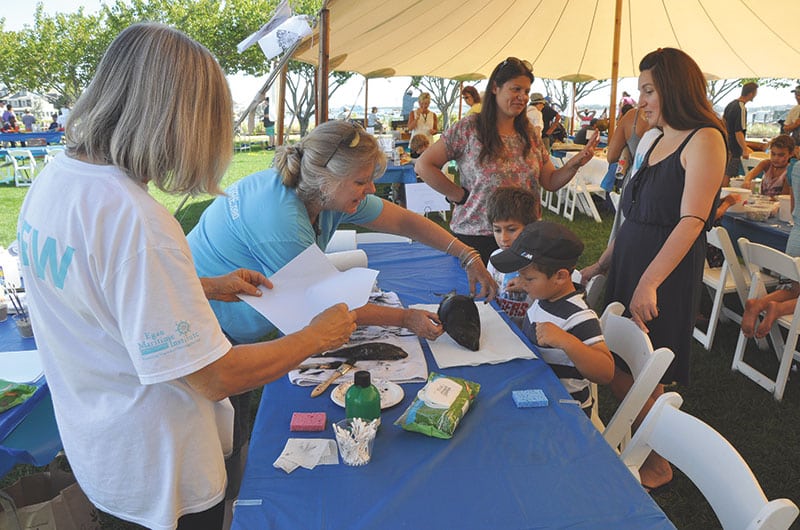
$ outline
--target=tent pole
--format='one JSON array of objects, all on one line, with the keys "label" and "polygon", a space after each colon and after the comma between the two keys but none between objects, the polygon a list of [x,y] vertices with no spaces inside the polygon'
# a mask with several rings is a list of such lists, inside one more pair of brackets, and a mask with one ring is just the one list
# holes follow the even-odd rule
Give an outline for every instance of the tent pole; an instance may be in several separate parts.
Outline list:
[{"label": "tent pole", "polygon": [[576,116],[576,88],[574,80],[572,83],[572,115],[570,121],[569,133],[572,135],[574,132],[574,127]]},{"label": "tent pole", "polygon": [[317,96],[317,123],[320,124],[328,121],[328,87],[329,65],[330,39],[330,13],[326,1],[320,12],[320,35],[318,71]]},{"label": "tent pole", "polygon": [[459,103],[458,118],[460,121],[462,117],[463,99],[461,96],[463,89],[463,82],[462,80],[459,84]]},{"label": "tent pole", "polygon": [[278,98],[279,102],[279,106],[277,110],[277,124],[275,140],[275,145],[284,145],[285,104],[287,76],[288,65],[283,65],[280,71],[279,86]]},{"label": "tent pole", "polygon": [[615,15],[615,21],[613,41],[612,76],[611,77],[611,99],[609,109],[609,126],[608,133],[609,141],[614,132],[616,121],[616,110],[619,64],[620,33],[621,29],[622,0],[616,0]]},{"label": "tent pole", "polygon": [[368,125],[368,86],[369,80],[370,79],[365,76],[365,91],[364,114],[364,124],[363,122],[364,129],[366,129]]}]

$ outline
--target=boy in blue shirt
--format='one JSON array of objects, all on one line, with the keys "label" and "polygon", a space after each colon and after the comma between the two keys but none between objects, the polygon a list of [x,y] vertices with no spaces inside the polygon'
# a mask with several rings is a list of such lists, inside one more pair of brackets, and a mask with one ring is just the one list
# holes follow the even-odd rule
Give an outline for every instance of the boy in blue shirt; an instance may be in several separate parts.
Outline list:
[{"label": "boy in blue shirt", "polygon": [[584,246],[575,234],[563,225],[544,221],[539,221],[526,226],[509,248],[491,256],[490,261],[499,272],[518,271],[521,286],[534,301],[528,311],[522,327],[525,334],[538,349],[541,358],[550,365],[567,390],[589,416],[591,407],[590,383],[609,384],[614,376],[614,360],[605,343],[596,313],[586,305],[583,291],[576,288],[570,277]]}]

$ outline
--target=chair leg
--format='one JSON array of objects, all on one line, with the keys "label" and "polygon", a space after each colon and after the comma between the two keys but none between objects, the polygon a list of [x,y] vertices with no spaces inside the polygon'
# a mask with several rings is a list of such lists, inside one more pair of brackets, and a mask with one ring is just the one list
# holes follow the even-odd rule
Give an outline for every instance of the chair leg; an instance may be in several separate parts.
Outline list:
[{"label": "chair leg", "polygon": [[[713,342],[718,321],[721,315],[722,298],[724,294],[722,289],[713,290],[710,286],[706,286],[710,292],[714,290],[712,308],[709,316],[707,330],[704,332],[699,328],[695,326],[693,330],[693,337],[701,343],[706,350],[710,350]],[[724,283],[724,278],[721,279]]]}]

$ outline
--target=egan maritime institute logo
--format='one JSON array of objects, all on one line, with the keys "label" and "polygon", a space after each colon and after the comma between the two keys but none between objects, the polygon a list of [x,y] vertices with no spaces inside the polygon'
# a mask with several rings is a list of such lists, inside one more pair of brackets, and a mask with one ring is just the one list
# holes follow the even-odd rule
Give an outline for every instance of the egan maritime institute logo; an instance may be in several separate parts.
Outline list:
[{"label": "egan maritime institute logo", "polygon": [[148,332],[144,333],[144,339],[138,343],[141,356],[150,358],[158,357],[176,349],[187,347],[200,340],[200,332],[192,331],[191,324],[187,321],[183,320],[175,323],[174,333],[168,333],[164,331]]}]

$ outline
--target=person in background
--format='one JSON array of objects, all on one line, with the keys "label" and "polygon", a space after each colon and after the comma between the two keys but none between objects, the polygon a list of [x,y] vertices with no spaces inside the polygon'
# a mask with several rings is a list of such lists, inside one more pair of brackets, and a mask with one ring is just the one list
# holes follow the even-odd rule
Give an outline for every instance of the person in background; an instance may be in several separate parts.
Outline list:
[{"label": "person in background", "polygon": [[793,91],[797,104],[789,111],[783,126],[783,131],[791,136],[795,142],[796,145],[800,145],[800,84]]},{"label": "person in background", "polygon": [[409,88],[403,96],[401,113],[402,115],[402,119],[407,122],[410,116],[414,106],[414,104],[417,100],[417,97],[414,96],[412,90]]},{"label": "person in background", "polygon": [[758,193],[770,197],[790,194],[791,189],[787,171],[790,165],[790,161],[795,149],[795,143],[789,135],[783,134],[774,138],[769,145],[770,158],[761,161],[746,174],[743,185],[744,188],[751,189],[753,180],[760,177],[762,179]]},{"label": "person in background", "polygon": [[529,98],[530,104],[526,114],[534,130],[534,133],[541,139],[544,126],[544,121],[542,111],[546,103],[543,94],[536,92],[538,93],[532,93]]},{"label": "person in background", "polygon": [[58,116],[59,115],[55,113],[51,115],[51,122],[48,127],[48,130],[53,131],[57,130],[59,127],[59,125],[57,120]]},{"label": "person in background", "polygon": [[580,145],[586,145],[590,137],[590,131],[591,133],[591,137],[598,136],[599,132],[597,125],[599,121],[597,118],[594,118],[586,124],[582,126],[580,130],[574,134],[573,143]]},{"label": "person in background", "polygon": [[[69,118],[66,152],[46,165],[27,193],[19,215],[18,241],[30,312],[64,450],[81,489],[100,511],[151,529],[222,529],[226,480],[224,455],[231,450],[232,408],[228,398],[278,379],[311,355],[343,345],[355,328],[355,315],[341,303],[326,310],[298,332],[272,342],[233,347],[221,330],[207,299],[231,302],[241,293],[258,296],[270,283],[260,272],[229,269],[221,276],[198,278],[182,228],[169,211],[148,194],[148,185],[174,194],[220,193],[219,184],[232,157],[233,126],[219,127],[219,116],[233,116],[231,96],[224,73],[208,49],[175,29],[156,23],[141,23],[125,28],[111,43]],[[42,251],[52,258],[51,266],[37,269]],[[158,142],[152,142],[152,132],[163,126]]]},{"label": "person in background", "polygon": [[[742,332],[747,337],[763,338],[767,336],[775,321],[782,316],[790,315],[794,313],[800,291],[800,285],[794,281],[759,298],[747,299],[741,325]],[[795,160],[790,165],[788,171],[788,178],[791,188],[791,204],[793,223],[787,242],[785,254],[796,258],[800,257],[800,164]]]},{"label": "person in background", "polygon": [[410,140],[409,145],[410,155],[412,159],[416,159],[430,146],[430,142],[426,135],[416,135]]},{"label": "person in background", "polygon": [[627,91],[623,91],[622,96],[618,105],[619,109],[618,119],[625,115],[626,111],[636,106],[636,101]]},{"label": "person in background", "polygon": [[740,97],[730,102],[724,109],[723,118],[726,126],[728,141],[729,158],[726,168],[723,186],[728,187],[730,178],[737,178],[740,172],[742,158],[748,159],[752,151],[746,144],[747,110],[745,105],[757,96],[758,84],[753,81],[743,84]]},{"label": "person in background", "polygon": [[26,110],[21,119],[24,125],[26,132],[33,132],[33,124],[36,123],[36,119],[32,113],[28,110]]},{"label": "person in background", "polygon": [[[579,167],[591,160],[599,137],[593,140],[558,170],[553,166],[547,149],[535,134],[525,112],[533,76],[530,64],[515,57],[509,57],[495,67],[489,79],[481,112],[467,117],[455,123],[418,160],[415,167],[421,179],[437,191],[443,194],[454,207],[450,225],[452,231],[464,243],[478,250],[482,259],[487,263],[491,253],[498,248],[494,238],[491,225],[486,217],[486,202],[492,191],[501,186],[512,186],[528,189],[538,196],[541,187],[554,191],[567,184],[575,175]],[[458,163],[460,185],[455,184],[440,169],[451,159]],[[540,207],[537,205],[536,218],[540,218]]]},{"label": "person in background", "polygon": [[60,129],[65,129],[66,125],[66,122],[70,112],[70,108],[65,106],[61,110],[59,114],[57,119]]},{"label": "person in background", "polygon": [[468,111],[465,113],[465,117],[471,114],[480,112],[482,107],[480,94],[474,86],[467,86],[462,89],[461,95],[464,101],[469,107]]},{"label": "person in background", "polygon": [[[705,77],[693,59],[684,52],[673,48],[661,48],[646,55],[639,64],[640,109],[652,128],[661,128],[662,134],[653,141],[640,168],[625,187],[620,203],[625,219],[610,247],[612,254],[606,288],[606,304],[616,301],[622,303],[633,320],[649,335],[653,348],[668,347],[674,352],[675,358],[639,416],[639,422],[668,383],[688,384],[693,329],[702,286],[706,244],[705,234],[712,222],[725,169],[726,153],[725,126],[714,111],[707,97]],[[672,470],[668,462],[653,452],[639,471],[642,485],[652,490],[672,481]],[[620,400],[626,395],[633,382],[628,367],[620,359],[611,386],[612,391]]]},{"label": "person in background", "polygon": [[[487,217],[492,226],[493,234],[499,248],[492,253],[492,257],[509,248],[527,225],[537,221],[536,212],[540,198],[527,189],[501,186],[492,192],[487,202]],[[518,327],[521,327],[526,313],[531,304],[531,300],[521,285],[517,271],[503,273],[497,270],[491,262],[491,257],[487,268],[499,287],[497,298],[498,305]]]},{"label": "person in background", "polygon": [[566,137],[566,132],[561,122],[562,118],[560,114],[552,105],[549,96],[545,97],[545,104],[541,110],[544,124],[543,127],[542,140],[549,153],[552,143],[559,141],[564,141]]},{"label": "person in background", "polygon": [[552,367],[571,397],[577,401],[586,415],[590,416],[593,403],[590,386],[592,382],[604,385],[611,383],[614,372],[614,358],[605,343],[597,314],[586,304],[583,289],[577,289],[570,278],[584,247],[579,238],[565,226],[546,221],[528,224],[510,246],[491,257],[491,262],[498,271],[506,273],[518,272],[519,283],[533,301],[526,314],[522,330],[537,348],[540,357]]},{"label": "person in background", "polygon": [[2,116],[2,120],[4,124],[10,122],[12,118],[16,119],[16,116],[13,110],[12,104],[8,103],[10,104],[6,104],[6,109],[3,113]]},{"label": "person in background", "polygon": [[422,92],[418,98],[418,102],[419,108],[412,111],[408,121],[407,127],[412,138],[419,134],[425,135],[432,144],[433,140],[433,135],[437,133],[438,129],[438,119],[436,113],[430,110],[431,96],[426,92]]},{"label": "person in background", "polygon": [[383,132],[383,126],[378,115],[378,107],[372,107],[370,112],[367,117],[367,123],[369,127],[372,127],[375,133],[379,134]]},{"label": "person in background", "polygon": [[270,98],[265,96],[262,119],[262,123],[265,129],[265,134],[267,138],[267,144],[266,149],[269,150],[274,149],[275,145],[274,138],[274,122],[271,118],[270,113]]}]

